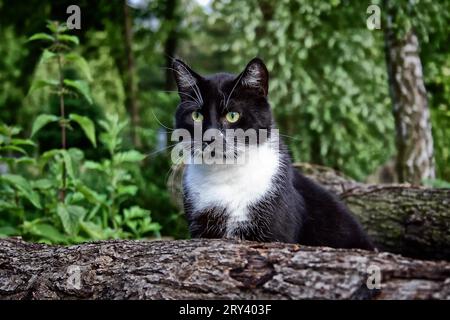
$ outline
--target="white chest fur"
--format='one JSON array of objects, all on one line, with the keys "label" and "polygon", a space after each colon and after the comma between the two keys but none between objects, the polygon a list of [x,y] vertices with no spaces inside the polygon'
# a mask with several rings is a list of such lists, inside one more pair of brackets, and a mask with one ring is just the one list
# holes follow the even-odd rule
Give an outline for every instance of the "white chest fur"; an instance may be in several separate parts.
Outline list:
[{"label": "white chest fur", "polygon": [[279,169],[279,155],[278,150],[274,150],[268,142],[256,148],[252,148],[247,151],[248,156],[244,164],[216,164],[212,165],[200,164],[195,165],[193,164],[187,166],[185,180],[194,210],[194,214],[205,209],[213,207],[220,207],[224,209],[228,215],[227,226],[227,233],[230,234],[237,225],[248,220],[248,207],[257,202],[273,188],[273,183],[272,179]]}]

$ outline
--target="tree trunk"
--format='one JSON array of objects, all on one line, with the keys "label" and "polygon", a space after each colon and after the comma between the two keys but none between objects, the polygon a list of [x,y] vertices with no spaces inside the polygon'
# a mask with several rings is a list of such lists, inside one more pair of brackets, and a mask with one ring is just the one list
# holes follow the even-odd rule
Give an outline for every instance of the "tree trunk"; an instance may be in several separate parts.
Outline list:
[{"label": "tree trunk", "polygon": [[137,147],[141,147],[141,142],[137,130],[140,121],[137,97],[137,85],[135,79],[135,61],[132,48],[133,42],[132,19],[130,15],[129,8],[127,4],[127,0],[123,0],[124,29],[125,48],[127,60],[126,77],[125,76],[127,89],[126,98],[126,104],[128,113],[131,119],[130,133],[133,144]]},{"label": "tree trunk", "polygon": [[164,51],[166,62],[165,82],[164,87],[165,91],[169,91],[174,89],[174,83],[173,76],[171,68],[172,64],[172,60],[174,56],[177,47],[178,37],[177,28],[179,23],[178,19],[175,15],[177,9],[178,1],[176,0],[166,0],[165,6],[164,19],[165,23],[169,23],[169,31],[166,39],[164,45]]},{"label": "tree trunk", "polygon": [[450,189],[442,189],[420,188],[405,184],[401,185],[396,184],[382,185],[368,185],[354,181],[330,168],[301,163],[294,165],[302,172],[339,196],[359,219],[379,249],[418,258],[435,259],[445,259],[450,260]]},{"label": "tree trunk", "polygon": [[289,244],[218,240],[144,241],[105,241],[67,247],[26,243],[17,239],[0,240],[0,299],[7,299],[311,299],[450,299],[450,263],[414,260],[391,254],[370,252],[359,250],[337,250],[321,247],[306,247]]},{"label": "tree trunk", "polygon": [[385,45],[386,61],[388,70],[389,88],[392,101],[396,128],[396,135],[397,157],[396,162],[397,174],[400,182],[409,182],[419,186],[424,179],[434,179],[435,173],[433,150],[433,141],[431,129],[430,114],[427,101],[427,95],[423,78],[422,66],[419,54],[419,40],[413,30],[408,31],[402,39],[398,39],[396,32],[393,28],[392,23],[395,18],[395,9],[386,1],[387,14],[388,16],[385,31]]}]

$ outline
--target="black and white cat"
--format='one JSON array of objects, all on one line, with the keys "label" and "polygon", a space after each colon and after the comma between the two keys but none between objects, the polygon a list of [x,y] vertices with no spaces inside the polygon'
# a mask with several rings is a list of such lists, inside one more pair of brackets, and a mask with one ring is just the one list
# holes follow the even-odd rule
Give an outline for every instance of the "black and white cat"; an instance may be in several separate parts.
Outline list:
[{"label": "black and white cat", "polygon": [[[264,140],[260,139],[253,143],[246,141],[245,146],[245,161],[229,164],[188,164],[185,170],[183,183],[185,212],[188,220],[192,237],[217,238],[234,238],[261,241],[274,241],[333,247],[373,249],[371,242],[357,221],[340,201],[316,183],[300,174],[292,166],[289,154],[284,144],[274,133],[276,129],[268,99],[268,70],[260,59],[256,58],[250,61],[242,73],[236,76],[231,74],[221,73],[208,76],[200,76],[180,60],[173,60],[173,69],[181,101],[176,112],[176,128],[186,130],[194,137],[195,126],[201,125],[202,134],[211,127],[221,132],[239,129],[267,130],[268,138]],[[205,149],[209,142],[197,141],[193,138],[190,144],[197,153]],[[244,153],[232,140],[233,157],[243,157]]]}]

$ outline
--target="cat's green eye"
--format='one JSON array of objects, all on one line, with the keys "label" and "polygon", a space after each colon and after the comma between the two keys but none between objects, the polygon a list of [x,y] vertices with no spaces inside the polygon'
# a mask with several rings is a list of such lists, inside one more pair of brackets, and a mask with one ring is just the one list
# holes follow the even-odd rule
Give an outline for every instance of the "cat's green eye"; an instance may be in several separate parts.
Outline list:
[{"label": "cat's green eye", "polygon": [[195,122],[199,122],[203,121],[203,116],[200,112],[196,111],[195,111],[193,112],[192,113],[192,118]]},{"label": "cat's green eye", "polygon": [[226,115],[226,120],[231,123],[234,123],[238,121],[240,117],[240,114],[237,112],[228,112]]}]

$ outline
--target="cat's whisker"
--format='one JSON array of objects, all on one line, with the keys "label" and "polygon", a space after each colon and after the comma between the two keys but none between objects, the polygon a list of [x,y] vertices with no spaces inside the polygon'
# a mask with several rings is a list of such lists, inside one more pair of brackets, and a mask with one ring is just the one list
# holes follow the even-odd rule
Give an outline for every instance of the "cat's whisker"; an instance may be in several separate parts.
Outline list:
[{"label": "cat's whisker", "polygon": [[186,106],[191,106],[191,107],[193,106],[197,108],[198,109],[202,108],[201,107],[197,102],[191,101],[185,101],[183,102],[182,102],[178,105],[180,106],[184,106],[184,105],[189,103],[191,104]]},{"label": "cat's whisker", "polygon": [[227,98],[227,100],[225,104],[225,109],[228,110],[228,105],[231,97],[235,89],[240,82],[244,74],[244,72],[242,73],[241,74],[236,82],[233,87],[230,93]]},{"label": "cat's whisker", "polygon": [[292,136],[279,133],[278,135],[283,137],[288,138],[293,140],[302,142],[303,140],[297,137]]},{"label": "cat's whisker", "polygon": [[195,101],[191,101],[191,102],[195,102],[199,107],[201,104],[196,98],[191,95],[180,91],[179,93],[189,97]]},{"label": "cat's whisker", "polygon": [[154,129],[156,128],[145,128],[146,132],[147,130],[149,131],[153,131],[158,133],[171,134],[173,130],[171,131],[164,131],[160,128]]},{"label": "cat's whisker", "polygon": [[[177,170],[179,170],[180,167],[182,167],[183,171],[181,174],[184,175],[184,169],[185,171],[186,165],[185,167],[182,161],[178,163],[178,161],[182,158],[180,157],[177,161],[177,163],[171,166],[165,176],[165,179],[166,183],[167,183],[170,176]],[[171,194],[175,194],[174,185],[175,184],[171,184]],[[182,185],[182,181],[180,181],[181,183]],[[176,179],[173,180],[176,181]],[[181,185],[180,187],[182,187]]]},{"label": "cat's whisker", "polygon": [[167,150],[168,149],[174,147],[179,144],[183,142],[177,142],[179,143],[175,143],[167,146],[163,148],[161,148],[153,152],[146,154],[146,156],[152,156],[156,154],[160,153]]},{"label": "cat's whisker", "polygon": [[221,91],[220,92],[222,96],[222,105],[224,105],[225,109],[228,110],[226,106],[226,98],[225,94]]},{"label": "cat's whisker", "polygon": [[180,105],[184,104],[185,103],[193,103],[197,105],[197,106],[201,106],[201,104],[198,99],[191,95],[187,93],[181,91],[167,90],[158,90],[158,92],[171,93],[175,93],[187,96],[193,100],[193,101],[188,100],[186,101],[181,102]]},{"label": "cat's whisker", "polygon": [[174,128],[170,128],[161,123],[162,122],[158,119],[153,111],[153,109],[150,109],[154,117],[159,124],[163,127],[170,131],[174,131],[175,130]]}]

